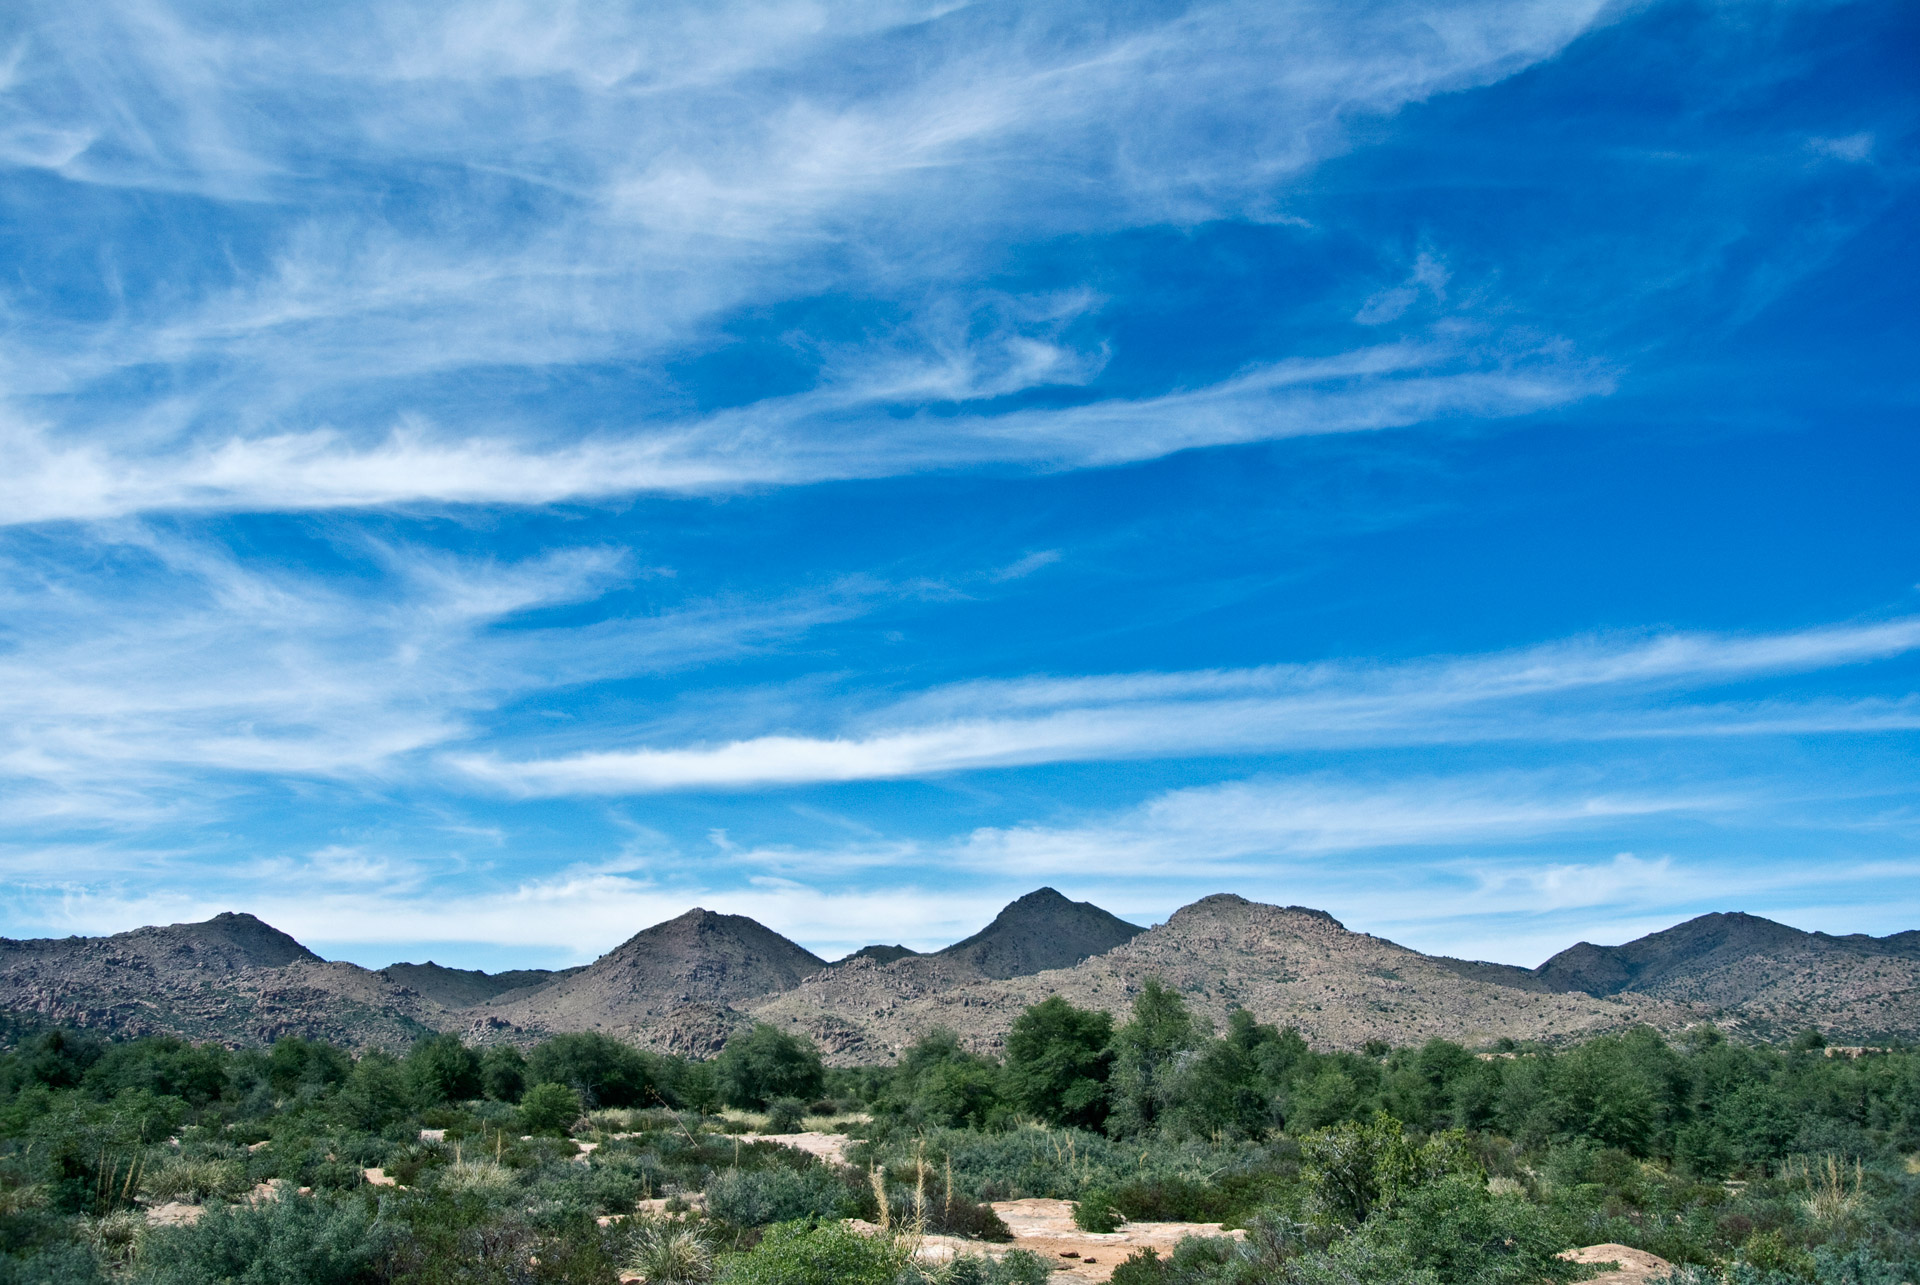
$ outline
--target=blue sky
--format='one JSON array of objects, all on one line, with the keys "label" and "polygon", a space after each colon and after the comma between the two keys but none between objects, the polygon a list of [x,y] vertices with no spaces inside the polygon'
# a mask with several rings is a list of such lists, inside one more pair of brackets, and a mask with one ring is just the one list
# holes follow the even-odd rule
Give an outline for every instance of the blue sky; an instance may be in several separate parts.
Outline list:
[{"label": "blue sky", "polygon": [[578,962],[693,904],[750,914],[829,956],[874,940],[943,945],[1041,883],[1147,923],[1211,891],[1312,906],[1413,947],[1532,964],[1574,940],[1619,941],[1710,909],[1745,909],[1813,929],[1883,933],[1920,926],[1920,452],[1916,439],[1920,12],[1902,3],[871,3],[216,5],[28,2],[0,19],[0,934],[98,933],[246,908],[335,957],[500,966]]}]

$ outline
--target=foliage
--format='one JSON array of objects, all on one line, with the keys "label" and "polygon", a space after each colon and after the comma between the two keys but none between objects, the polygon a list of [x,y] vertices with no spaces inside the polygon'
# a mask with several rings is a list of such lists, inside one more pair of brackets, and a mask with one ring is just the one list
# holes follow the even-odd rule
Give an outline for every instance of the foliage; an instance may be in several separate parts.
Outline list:
[{"label": "foliage", "polygon": [[482,1090],[489,1099],[516,1104],[526,1088],[526,1062],[519,1049],[511,1045],[496,1045],[485,1050],[480,1057],[480,1078]]},{"label": "foliage", "polygon": [[418,1101],[425,1105],[478,1098],[483,1090],[480,1056],[451,1033],[425,1037],[416,1043],[406,1058],[405,1068]]},{"label": "foliage", "polygon": [[[0,1059],[0,1283],[347,1279],[399,1285],[610,1283],[640,1252],[651,1220],[631,1217],[637,1200],[664,1195],[741,1279],[800,1279],[846,1247],[803,1226],[855,1213],[893,1223],[990,1239],[1008,1235],[986,1200],[1053,1195],[1120,1219],[1223,1223],[1246,1230],[1245,1241],[1199,1238],[1123,1265],[1115,1279],[1198,1285],[1555,1281],[1569,1274],[1559,1250],[1613,1240],[1669,1258],[1694,1285],[1874,1285],[1920,1278],[1920,1054],[1902,1049],[1848,1056],[1804,1038],[1788,1049],[1741,1043],[1703,1026],[1675,1040],[1637,1029],[1566,1047],[1470,1050],[1445,1042],[1329,1054],[1240,1012],[1212,1039],[1166,987],[1147,987],[1110,1044],[1094,1048],[1102,1016],[1050,1002],[1022,1017],[1023,1044],[1001,1065],[936,1032],[906,1051],[898,1065],[820,1072],[817,1053],[789,1035],[742,1032],[731,1058],[696,1064],[634,1050],[599,1035],[481,1052],[432,1036],[400,1058],[290,1038],[253,1050],[34,1031]],[[844,1171],[702,1117],[700,1110],[751,1079],[788,1118],[806,1101],[871,1110]],[[1093,1080],[1105,1064],[1113,1102],[1133,1096],[1101,1129],[1050,1126],[1074,1107],[1062,1087]],[[941,1267],[901,1267],[897,1285],[969,1285],[1008,1278],[1005,1264],[965,1256]],[[193,1228],[149,1228],[140,1210],[165,1200],[199,1201],[207,1212]],[[806,1093],[767,1092],[770,1080],[796,1066]],[[587,1155],[558,1134],[578,1126],[598,1145]],[[371,1188],[361,1175],[376,1165],[402,1185]],[[244,1203],[261,1182],[278,1183],[278,1200]]]},{"label": "foliage", "polygon": [[137,1278],[141,1285],[208,1285],[209,1281],[241,1285],[354,1285],[374,1281],[382,1237],[366,1207],[358,1202],[294,1198],[287,1192],[282,1198],[213,1211],[192,1225],[153,1231]]},{"label": "foliage", "polygon": [[523,1096],[519,1109],[522,1122],[531,1133],[565,1133],[579,1117],[582,1110],[581,1095],[572,1087],[562,1083],[546,1082],[536,1085]]},{"label": "foliage", "polygon": [[806,1110],[806,1104],[794,1097],[781,1097],[773,1100],[768,1107],[768,1115],[764,1131],[771,1134],[782,1134],[795,1132],[801,1127]]},{"label": "foliage", "polygon": [[782,1032],[768,1023],[759,1023],[730,1037],[715,1063],[714,1070],[718,1093],[729,1106],[762,1110],[772,1099],[784,1097],[810,1099],[821,1094],[826,1076],[818,1051],[804,1039]]},{"label": "foliage", "polygon": [[804,1219],[835,1218],[851,1212],[848,1188],[820,1165],[802,1169],[773,1168],[758,1170],[728,1169],[714,1176],[706,1188],[709,1215],[736,1226],[752,1227]]},{"label": "foliage", "polygon": [[636,1235],[627,1263],[628,1270],[637,1273],[647,1285],[697,1285],[712,1278],[714,1262],[713,1250],[698,1226],[680,1222],[657,1222],[643,1227]]},{"label": "foliage", "polygon": [[717,1279],[725,1285],[892,1285],[909,1260],[906,1243],[889,1237],[866,1236],[843,1225],[793,1222],[774,1226],[749,1253],[724,1258]]},{"label": "foliage", "polygon": [[930,1270],[916,1265],[898,1278],[900,1285],[989,1285],[1046,1285],[1052,1275],[1053,1267],[1038,1255],[1026,1250],[1012,1250],[996,1259],[985,1255],[959,1254],[943,1266]]},{"label": "foliage", "polygon": [[1004,1076],[1006,1096],[1032,1116],[1052,1125],[1097,1130],[1104,1126],[1109,1108],[1107,1085],[1114,1057],[1112,1018],[1105,1012],[1078,1009],[1057,995],[1025,1010],[1015,1021],[1008,1036]]},{"label": "foliage", "polygon": [[1005,1116],[1000,1068],[988,1059],[965,1050],[952,1030],[936,1028],[910,1046],[900,1059],[887,1089],[874,1104],[877,1111],[885,1117],[912,1125],[951,1128],[981,1128],[1000,1123]]},{"label": "foliage", "polygon": [[1365,1221],[1376,1209],[1391,1208],[1404,1194],[1442,1177],[1467,1176],[1479,1181],[1484,1178],[1460,1135],[1447,1133],[1416,1143],[1408,1137],[1398,1119],[1379,1112],[1366,1123],[1350,1122],[1310,1134],[1301,1140],[1302,1176],[1314,1193],[1315,1202],[1324,1216],[1354,1225]]},{"label": "foliage", "polygon": [[1111,1074],[1111,1128],[1123,1137],[1151,1131],[1167,1105],[1175,1078],[1176,1057],[1196,1046],[1205,1033],[1177,992],[1166,989],[1158,977],[1148,976],[1134,1000],[1131,1019],[1114,1033],[1114,1065]]},{"label": "foliage", "polygon": [[557,1083],[572,1087],[584,1105],[616,1107],[676,1103],[673,1085],[677,1063],[632,1047],[602,1033],[584,1032],[556,1036],[537,1046],[527,1060],[524,1080],[530,1084]]}]

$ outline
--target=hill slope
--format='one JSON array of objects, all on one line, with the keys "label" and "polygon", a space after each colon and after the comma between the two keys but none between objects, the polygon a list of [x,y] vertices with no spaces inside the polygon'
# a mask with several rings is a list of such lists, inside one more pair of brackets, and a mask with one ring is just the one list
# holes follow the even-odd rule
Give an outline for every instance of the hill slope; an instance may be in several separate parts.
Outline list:
[{"label": "hill slope", "polygon": [[517,992],[470,1010],[474,1022],[537,1031],[597,1030],[672,1051],[702,1055],[715,1049],[742,1020],[734,1005],[793,987],[801,978],[827,968],[823,960],[750,918],[697,909],[642,931],[585,968],[530,991]]},{"label": "hill slope", "polygon": [[543,986],[559,978],[581,971],[583,966],[564,970],[522,969],[490,974],[483,971],[451,968],[429,961],[425,964],[397,963],[378,970],[379,975],[447,1008],[462,1008],[496,998],[511,992]]},{"label": "hill slope", "polygon": [[209,921],[139,929],[108,937],[0,941],[0,1007],[45,1024],[100,1030],[123,1036],[164,1034],[236,1044],[269,1042],[283,1034],[325,1039],[353,1047],[403,1047],[438,1023],[442,1006],[352,964],[326,962],[288,935],[247,914],[222,913]]},{"label": "hill slope", "polygon": [[1086,958],[1109,951],[1146,931],[1087,902],[1073,902],[1051,887],[1043,887],[1008,904],[983,931],[935,953],[935,957],[962,963],[988,978],[1004,979],[1073,966]]},{"label": "hill slope", "polygon": [[1165,923],[1070,968],[1002,980],[932,975],[920,959],[882,966],[861,960],[817,976],[751,1007],[751,1015],[816,1038],[836,1064],[884,1061],[930,1028],[947,1026],[980,1052],[998,1051],[1013,1020],[1024,1007],[1056,992],[1078,1005],[1123,1013],[1146,976],[1156,975],[1185,995],[1190,1005],[1220,1025],[1231,1007],[1245,1007],[1262,1021],[1297,1026],[1310,1041],[1322,1047],[1356,1047],[1372,1037],[1405,1044],[1436,1036],[1477,1043],[1498,1039],[1561,1039],[1647,1021],[1674,1029],[1691,1017],[1684,1007],[1638,996],[1615,998],[1526,990],[1461,976],[1443,963],[1385,940],[1349,931],[1322,911],[1264,905],[1226,894],[1206,898],[1177,912]]},{"label": "hill slope", "polygon": [[267,1043],[284,1033],[398,1051],[430,1029],[462,1032],[472,1039],[526,1041],[548,1033],[592,1029],[661,1049],[706,1056],[742,1025],[758,1017],[817,1038],[834,1063],[883,1062],[933,1026],[952,1027],[977,1049],[996,1050],[1023,1007],[1056,992],[1077,1004],[1123,1013],[1146,976],[1158,974],[1216,1024],[1236,1005],[1269,1022],[1295,1025],[1321,1047],[1355,1047],[1374,1037],[1399,1044],[1440,1036],[1467,1042],[1569,1038],[1645,1020],[1667,1030],[1707,1018],[1762,1038],[1781,1038],[1813,1024],[1837,1042],[1871,1044],[1920,1037],[1920,931],[1879,938],[1808,933],[1746,914],[1707,915],[1616,948],[1580,943],[1535,969],[1430,957],[1346,928],[1322,911],[1261,905],[1228,895],[1205,898],[1146,932],[1045,888],[1008,906],[984,932],[930,956],[871,949],[832,965],[750,919],[697,910],[645,930],[585,969],[493,974],[406,963],[375,972],[324,959],[250,915],[224,914],[202,923],[144,928],[110,937],[0,941],[0,1030],[59,1024],[125,1035],[164,1034],[235,1044]]},{"label": "hill slope", "polygon": [[1582,942],[1552,957],[1532,973],[1548,988],[1600,996],[1635,994],[1699,1006],[1767,1035],[1815,1024],[1841,1038],[1866,1042],[1912,1036],[1920,1009],[1920,931],[1880,938],[1805,932],[1755,915],[1716,912],[1613,948]]}]

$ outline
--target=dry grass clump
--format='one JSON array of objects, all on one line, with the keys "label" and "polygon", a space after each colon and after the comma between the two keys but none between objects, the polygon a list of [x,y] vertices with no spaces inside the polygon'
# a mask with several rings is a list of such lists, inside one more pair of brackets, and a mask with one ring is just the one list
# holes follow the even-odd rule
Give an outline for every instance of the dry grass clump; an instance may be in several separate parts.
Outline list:
[{"label": "dry grass clump", "polygon": [[1829,1153],[1814,1161],[1805,1156],[1791,1158],[1784,1163],[1782,1177],[1788,1181],[1799,1181],[1807,1191],[1801,1202],[1814,1221],[1823,1223],[1849,1220],[1859,1214],[1864,1202],[1862,1190],[1863,1170],[1857,1158],[1851,1170],[1834,1154]]},{"label": "dry grass clump", "polygon": [[487,1160],[466,1160],[462,1159],[444,1167],[439,1174],[436,1185],[441,1191],[483,1193],[503,1190],[513,1184],[512,1170],[498,1163]]},{"label": "dry grass clump", "polygon": [[102,1260],[112,1268],[123,1268],[131,1264],[137,1256],[147,1229],[145,1217],[134,1210],[122,1209],[113,1211],[99,1218],[88,1220],[84,1230],[86,1239]]},{"label": "dry grass clump", "polygon": [[160,1201],[178,1200],[189,1203],[199,1203],[210,1197],[232,1198],[244,1193],[249,1187],[244,1166],[237,1161],[208,1159],[194,1160],[175,1158],[145,1173],[139,1182],[140,1191],[151,1200]]},{"label": "dry grass clump", "polygon": [[696,1225],[682,1222],[655,1222],[644,1227],[638,1232],[627,1266],[649,1285],[693,1285],[711,1280],[715,1258],[712,1249]]}]

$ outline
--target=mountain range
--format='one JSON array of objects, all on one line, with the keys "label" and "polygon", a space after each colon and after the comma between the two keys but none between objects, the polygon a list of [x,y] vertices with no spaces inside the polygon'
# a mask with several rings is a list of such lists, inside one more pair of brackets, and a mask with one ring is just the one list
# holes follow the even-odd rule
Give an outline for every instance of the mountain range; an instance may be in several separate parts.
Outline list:
[{"label": "mountain range", "polygon": [[762,1020],[815,1039],[833,1064],[883,1063],[933,1027],[951,1028],[976,1050],[994,1052],[1023,1007],[1056,993],[1079,1005],[1122,1012],[1147,976],[1159,976],[1216,1025],[1235,1007],[1300,1031],[1320,1048],[1358,1047],[1377,1038],[1397,1045],[1439,1036],[1478,1046],[1503,1039],[1562,1041],[1645,1022],[1669,1031],[1707,1020],[1754,1039],[1777,1039],[1814,1025],[1838,1043],[1920,1038],[1920,931],[1880,937],[1810,933],[1745,913],[1708,914],[1617,947],[1578,943],[1533,969],[1431,956],[1346,928],[1322,910],[1266,905],[1228,894],[1206,897],[1147,930],[1045,887],[1011,903],[982,931],[935,953],[872,945],[831,964],[750,918],[698,909],[643,930],[586,967],[493,973],[402,962],[377,971],[326,959],[246,913],[95,938],[0,940],[0,1028],[20,1031],[50,1025],[247,1044],[293,1034],[359,1047],[400,1048],[429,1031],[452,1031],[479,1042],[528,1042],[559,1031],[598,1031],[663,1051],[705,1057],[745,1024]]}]

